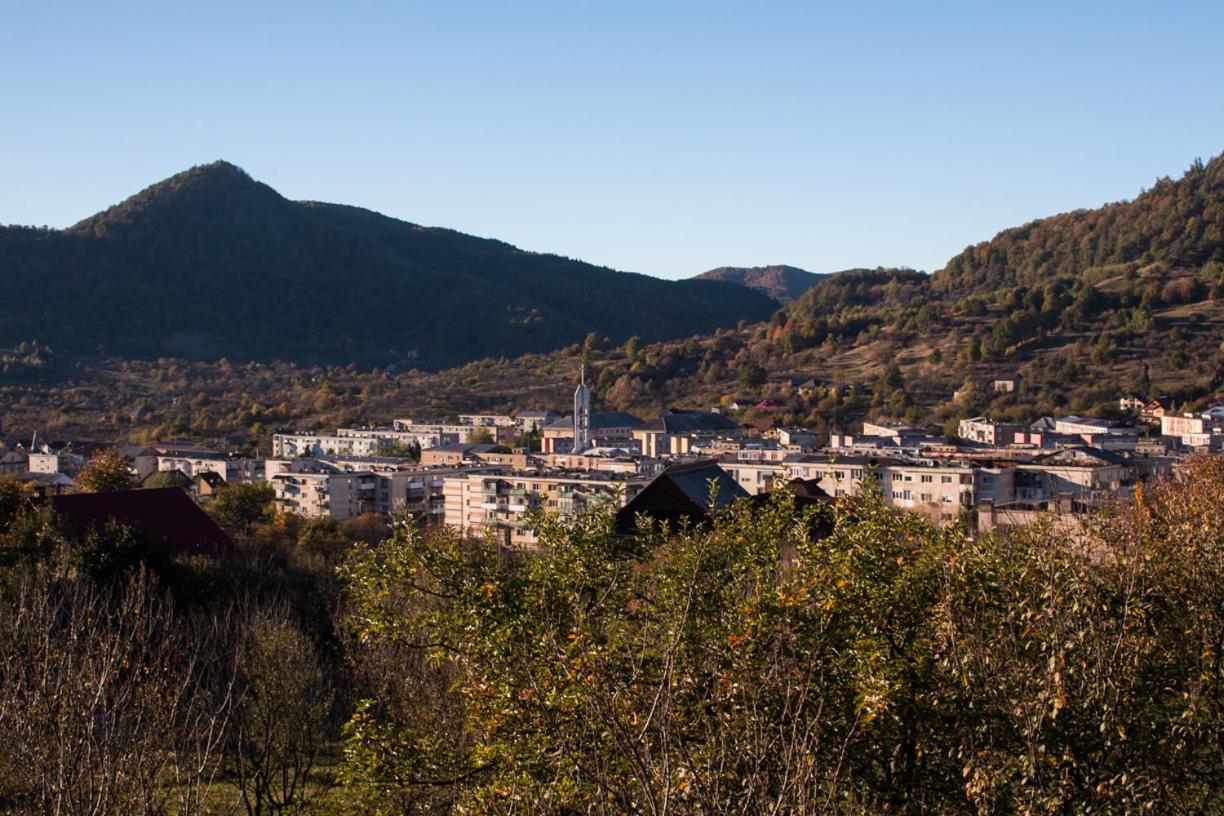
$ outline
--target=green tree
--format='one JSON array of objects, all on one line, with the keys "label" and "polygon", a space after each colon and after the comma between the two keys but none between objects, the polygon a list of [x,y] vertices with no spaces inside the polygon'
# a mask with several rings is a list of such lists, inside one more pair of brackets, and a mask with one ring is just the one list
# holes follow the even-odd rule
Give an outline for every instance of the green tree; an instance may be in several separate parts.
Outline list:
[{"label": "green tree", "polygon": [[234,533],[249,533],[256,524],[269,522],[276,516],[274,503],[275,493],[271,485],[263,482],[255,483],[233,483],[216,493],[211,501],[207,503],[206,509],[221,526]]},{"label": "green tree", "polygon": [[759,364],[750,362],[742,366],[739,371],[738,382],[741,386],[747,389],[756,389],[764,386],[768,378],[768,372]]}]

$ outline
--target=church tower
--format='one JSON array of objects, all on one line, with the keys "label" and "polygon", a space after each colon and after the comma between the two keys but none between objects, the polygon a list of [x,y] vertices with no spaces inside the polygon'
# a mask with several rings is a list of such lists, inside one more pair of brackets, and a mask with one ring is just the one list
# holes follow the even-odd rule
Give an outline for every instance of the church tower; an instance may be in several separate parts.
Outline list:
[{"label": "church tower", "polygon": [[585,365],[583,365],[580,372],[580,382],[574,394],[573,425],[573,443],[572,452],[579,453],[590,446],[590,390],[585,384]]}]

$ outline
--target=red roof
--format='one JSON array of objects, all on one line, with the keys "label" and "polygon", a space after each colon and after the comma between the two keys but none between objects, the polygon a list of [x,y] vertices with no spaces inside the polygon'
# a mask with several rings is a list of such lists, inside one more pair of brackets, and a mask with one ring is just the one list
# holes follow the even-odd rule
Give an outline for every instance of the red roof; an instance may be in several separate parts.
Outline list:
[{"label": "red roof", "polygon": [[111,520],[138,529],[152,542],[160,543],[179,553],[217,557],[226,557],[238,554],[235,545],[222,529],[180,488],[145,489],[52,496],[48,500],[56,513],[71,524],[83,529],[101,526]]}]

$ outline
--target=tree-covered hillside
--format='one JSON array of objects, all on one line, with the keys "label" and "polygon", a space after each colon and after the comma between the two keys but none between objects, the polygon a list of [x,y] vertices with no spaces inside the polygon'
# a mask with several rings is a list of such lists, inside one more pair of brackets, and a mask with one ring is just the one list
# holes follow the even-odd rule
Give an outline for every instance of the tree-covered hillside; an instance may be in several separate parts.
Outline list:
[{"label": "tree-covered hillside", "polygon": [[1004,231],[991,240],[969,247],[932,276],[935,290],[950,295],[973,292],[986,293],[1000,288],[1019,285],[1039,285],[1052,276],[1071,274],[1098,278],[1158,263],[1169,269],[1199,270],[1209,263],[1224,264],[1224,154],[1206,165],[1197,160],[1179,181],[1163,178],[1132,201],[1112,204],[1097,209],[1081,210],[1038,220]]},{"label": "tree-covered hillside", "polygon": [[0,227],[0,345],[36,340],[61,352],[103,353],[132,357],[179,356],[200,359],[287,359],[303,362],[357,362],[368,365],[398,363],[434,368],[487,356],[549,350],[581,339],[592,329],[622,340],[634,335],[657,341],[765,318],[775,309],[769,298],[718,282],[672,282],[614,271],[554,255],[526,252],[504,243],[406,223],[357,208],[289,201],[232,165],[220,162],[180,174],[64,231]]}]

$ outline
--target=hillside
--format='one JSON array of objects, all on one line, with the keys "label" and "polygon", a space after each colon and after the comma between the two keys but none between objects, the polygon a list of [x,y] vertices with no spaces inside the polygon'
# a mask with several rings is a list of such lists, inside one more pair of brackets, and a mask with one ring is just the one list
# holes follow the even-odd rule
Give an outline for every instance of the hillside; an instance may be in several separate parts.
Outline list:
[{"label": "hillside", "polygon": [[1087,276],[1098,279],[1118,274],[1130,274],[1156,263],[1164,270],[1198,270],[1210,262],[1224,263],[1224,154],[1206,165],[1197,160],[1180,180],[1163,179],[1131,201],[1111,204],[1097,209],[1085,209],[1038,220],[1004,231],[990,240],[968,247],[932,276],[934,289],[947,295],[989,292],[1003,287],[1039,285],[1058,275]]},{"label": "hillside", "polygon": [[[665,406],[700,408],[733,401],[749,406],[768,396],[778,405],[769,414],[777,423],[849,428],[866,416],[943,424],[974,413],[1021,421],[1051,414],[1111,415],[1124,392],[1171,396],[1179,410],[1224,403],[1224,243],[1214,225],[1200,226],[1218,204],[1220,158],[1178,181],[1158,184],[1181,211],[1151,218],[1153,199],[1146,193],[1133,202],[1039,221],[1020,229],[1044,236],[1044,252],[1070,259],[1085,238],[1073,230],[1056,239],[1054,224],[1128,222],[1145,254],[1118,267],[1068,265],[1033,279],[1008,264],[1025,262],[1012,230],[981,246],[1012,247],[981,286],[948,287],[949,270],[930,275],[907,269],[851,270],[827,277],[764,322],[679,339],[650,342],[603,340],[507,359],[484,359],[443,371],[385,371],[278,364],[241,366],[177,360],[62,360],[34,343],[0,347],[0,400],[7,429],[97,439],[212,435],[236,431],[258,439],[273,428],[383,422],[399,415],[436,415],[474,410],[566,409],[579,365],[585,360],[596,407],[650,414]],[[327,210],[328,226],[343,234],[375,235],[390,256],[431,269],[429,232],[472,253],[498,254],[498,244],[406,225],[356,209],[309,205],[305,210]],[[995,394],[989,384],[1001,372],[1021,373],[1025,386],[1016,394]],[[823,387],[802,395],[787,386],[792,379],[816,379]],[[507,265],[505,275],[526,289],[532,285],[530,276]],[[737,418],[761,418],[750,406]]]},{"label": "hillside", "polygon": [[776,305],[766,297],[717,281],[668,281],[608,269],[550,254],[527,252],[505,243],[404,222],[354,207],[288,200],[233,165],[219,162],[176,175],[64,231],[0,227],[0,347],[35,340],[62,353],[97,353],[136,358],[166,356],[349,363],[436,368],[478,358],[544,351],[579,341],[594,330],[621,342],[634,334],[648,341],[687,336],[770,316]]},{"label": "hillside", "polygon": [[780,303],[785,303],[797,298],[826,276],[788,265],[774,265],[755,267],[718,267],[695,276],[692,280],[720,281],[737,284],[760,292]]}]

